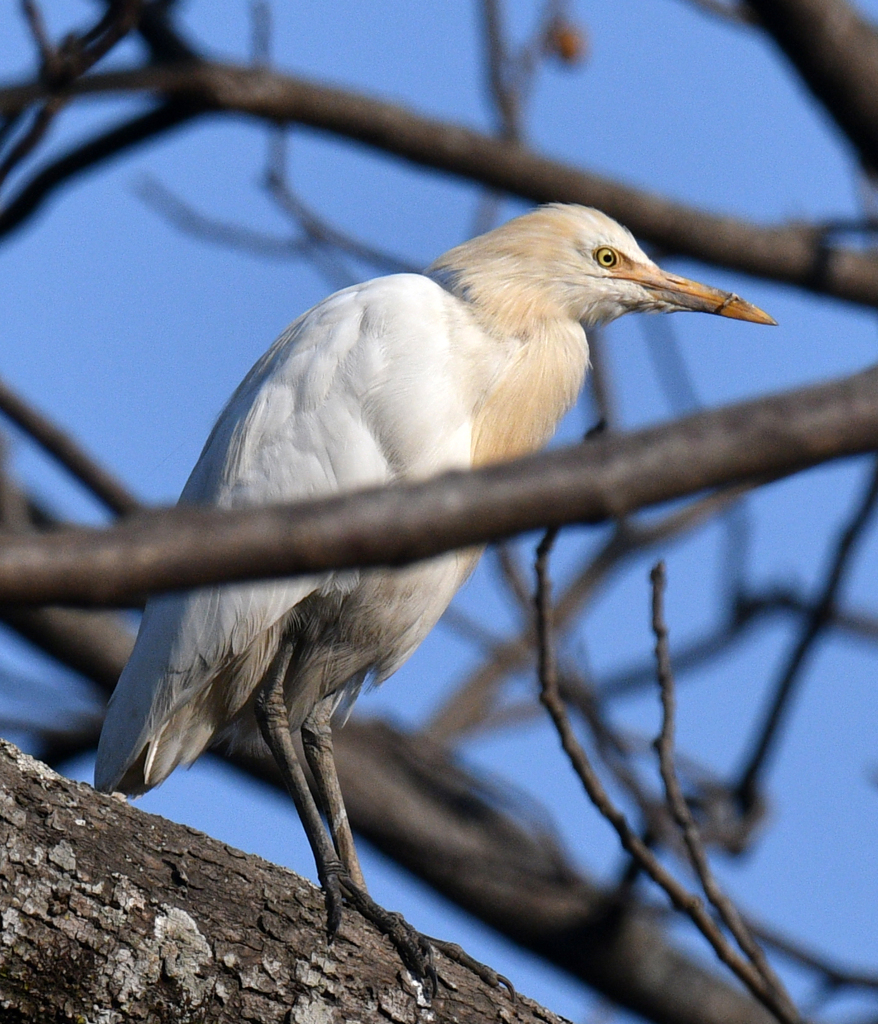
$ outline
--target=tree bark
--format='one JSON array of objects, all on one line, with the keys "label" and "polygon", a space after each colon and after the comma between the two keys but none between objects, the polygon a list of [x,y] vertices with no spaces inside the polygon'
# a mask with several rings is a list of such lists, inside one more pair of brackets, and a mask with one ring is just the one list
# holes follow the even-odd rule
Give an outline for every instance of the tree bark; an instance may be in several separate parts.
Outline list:
[{"label": "tree bark", "polygon": [[[669,940],[663,924],[634,896],[622,907],[611,893],[572,867],[550,833],[536,833],[492,798],[484,782],[462,768],[443,746],[422,735],[407,736],[383,722],[353,722],[335,733],[336,756],[352,824],[357,832],[453,902],[519,944],[550,961],[623,1006],[659,1024],[765,1024],[772,1018],[747,995],[676,948]],[[133,640],[113,614],[49,608],[6,612],[6,621],[63,663],[82,671],[109,694],[127,657]],[[64,737],[51,743],[53,762],[96,744],[99,727],[96,722],[91,736]],[[271,758],[248,760],[229,758],[236,767],[283,790]]]},{"label": "tree bark", "polygon": [[313,885],[286,870],[233,849],[194,830],[142,812],[123,802],[66,779],[0,740],[0,1011],[6,1024],[101,1020],[105,1024],[175,1022],[322,1024],[345,1021],[415,1024],[419,1021],[559,1022],[559,1018],[522,997],[513,997],[504,989],[491,989],[459,966],[437,956],[440,987],[430,1006],[420,985],[409,977],[388,942],[349,909],[334,943],[326,942],[322,894]]},{"label": "tree bark", "polygon": [[780,477],[835,458],[874,451],[878,442],[878,366],[840,380],[716,409],[640,431],[594,438],[587,443],[469,472],[449,472],[426,482],[404,483],[309,502],[232,510],[188,506],[138,513],[105,530],[62,528],[41,533],[8,533],[0,546],[0,602],[7,604],[77,603],[99,605],[135,603],[147,593],[225,582],[304,575],[329,569],[399,565],[538,528],[597,522],[717,487]]}]

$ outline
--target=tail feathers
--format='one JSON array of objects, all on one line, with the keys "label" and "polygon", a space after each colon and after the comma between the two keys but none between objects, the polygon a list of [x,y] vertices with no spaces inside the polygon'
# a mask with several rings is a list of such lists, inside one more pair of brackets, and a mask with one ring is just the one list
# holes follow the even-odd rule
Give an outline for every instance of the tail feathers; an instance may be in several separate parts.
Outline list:
[{"label": "tail feathers", "polygon": [[102,762],[100,751],[95,773],[95,787],[102,792],[120,792],[133,796],[141,795],[164,781],[178,765],[192,763],[210,743],[215,731],[215,723],[193,720],[192,707],[184,706],[161,726],[153,736],[147,737],[130,763],[120,766]]},{"label": "tail feathers", "polygon": [[143,770],[143,782],[148,789],[162,783],[179,764],[190,765],[203,752],[213,738],[216,728],[215,722],[194,721],[191,708],[187,706],[181,709],[164,725],[156,737],[152,739],[148,745]]}]

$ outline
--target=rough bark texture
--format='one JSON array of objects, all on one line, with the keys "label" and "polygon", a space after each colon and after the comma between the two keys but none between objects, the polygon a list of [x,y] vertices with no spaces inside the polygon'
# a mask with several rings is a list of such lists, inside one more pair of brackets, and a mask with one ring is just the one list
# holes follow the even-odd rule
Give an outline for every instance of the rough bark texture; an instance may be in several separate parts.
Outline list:
[{"label": "rough bark texture", "polygon": [[468,972],[439,957],[440,992],[429,1006],[420,985],[410,979],[387,942],[349,910],[335,941],[329,946],[324,935],[322,896],[311,884],[288,871],[214,841],[195,830],[168,822],[59,776],[6,742],[0,742],[0,1017],[11,1024],[64,1022],[258,1022],[262,1024],[328,1024],[339,1022],[544,1021],[560,1020],[527,1000],[485,986]]},{"label": "rough bark texture", "polygon": [[407,736],[382,722],[352,723],[337,732],[336,747],[347,807],[356,830],[444,895],[508,937],[579,978],[617,1004],[660,1024],[770,1024],[775,1018],[735,984],[717,976],[669,941],[666,926],[638,901],[620,902],[617,892],[594,884],[572,866],[553,838],[499,810],[477,778],[452,762],[446,750],[423,736]]}]

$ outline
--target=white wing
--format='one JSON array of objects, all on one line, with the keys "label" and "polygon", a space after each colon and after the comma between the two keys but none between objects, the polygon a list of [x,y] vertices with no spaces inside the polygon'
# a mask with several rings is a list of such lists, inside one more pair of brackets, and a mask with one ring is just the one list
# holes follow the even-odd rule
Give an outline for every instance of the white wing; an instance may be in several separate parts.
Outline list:
[{"label": "white wing", "polygon": [[[428,476],[447,468],[469,465],[473,408],[458,336],[461,329],[459,302],[425,276],[401,275],[379,279],[336,293],[294,322],[252,369],[224,409],[181,496],[181,502],[238,507],[316,497],[407,478]],[[350,590],[357,573],[331,573],[320,576],[211,588],[153,599],[148,603],[134,650],[110,703],[99,746],[95,774],[97,789],[142,791],[163,780],[178,763],[192,761],[246,701],[266,669],[277,643],[271,631],[291,608],[314,590]],[[222,673],[222,706],[206,691]],[[158,742],[176,714],[169,736]]]}]

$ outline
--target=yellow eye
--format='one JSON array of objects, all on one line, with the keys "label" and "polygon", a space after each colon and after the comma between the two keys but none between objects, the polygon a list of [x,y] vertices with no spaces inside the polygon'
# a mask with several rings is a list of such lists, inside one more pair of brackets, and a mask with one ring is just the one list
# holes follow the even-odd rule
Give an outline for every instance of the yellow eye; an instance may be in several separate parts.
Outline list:
[{"label": "yellow eye", "polygon": [[596,249],[593,254],[596,261],[601,267],[609,269],[615,267],[619,261],[618,253],[613,249],[607,246],[603,246]]}]

